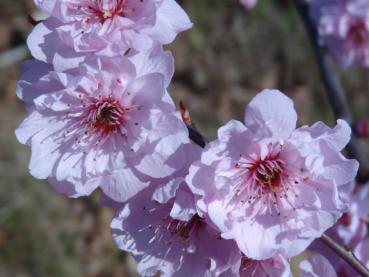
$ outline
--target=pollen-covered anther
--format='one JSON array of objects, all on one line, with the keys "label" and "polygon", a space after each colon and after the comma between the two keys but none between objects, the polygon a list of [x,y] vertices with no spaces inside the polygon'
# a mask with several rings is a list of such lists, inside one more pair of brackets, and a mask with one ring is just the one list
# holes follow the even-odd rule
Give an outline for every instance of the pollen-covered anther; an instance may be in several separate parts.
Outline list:
[{"label": "pollen-covered anther", "polygon": [[108,10],[102,12],[102,16],[104,19],[111,18],[113,15],[112,11]]}]

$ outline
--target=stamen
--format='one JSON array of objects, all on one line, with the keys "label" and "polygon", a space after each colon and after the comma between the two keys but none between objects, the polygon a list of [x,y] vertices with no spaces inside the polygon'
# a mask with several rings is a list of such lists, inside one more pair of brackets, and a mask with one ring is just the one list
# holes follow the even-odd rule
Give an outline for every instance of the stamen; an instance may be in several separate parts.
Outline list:
[{"label": "stamen", "polygon": [[126,5],[126,0],[87,0],[82,3],[75,6],[75,9],[87,16],[83,20],[84,23],[88,24],[97,22],[104,23],[106,20],[114,18],[116,16],[126,17],[130,14],[135,12],[135,8],[128,8]]},{"label": "stamen", "polygon": [[[202,219],[196,214],[188,221],[182,221],[168,217],[162,219],[155,225],[155,229],[153,235],[150,239],[148,243],[150,244],[155,243],[159,244],[164,243],[166,247],[169,247],[168,252],[174,241],[179,241],[183,243],[187,242],[191,237],[202,225]],[[148,208],[144,207],[144,210],[150,213],[154,212],[158,209],[154,208]],[[137,232],[141,232],[154,227],[151,224],[150,227],[144,227]],[[187,247],[184,248],[187,249]]]},{"label": "stamen", "polygon": [[234,191],[234,200],[242,205],[252,205],[257,201],[263,205],[271,216],[275,215],[280,216],[285,218],[287,216],[278,211],[282,201],[288,204],[293,210],[297,210],[293,203],[293,199],[297,199],[298,195],[295,191],[294,186],[308,180],[302,168],[300,172],[300,167],[296,168],[296,165],[289,165],[282,159],[280,154],[284,147],[283,143],[267,144],[268,151],[267,155],[259,159],[257,154],[251,155],[240,154],[240,160],[234,164],[236,174],[233,176],[235,184]]},{"label": "stamen", "polygon": [[92,127],[99,132],[106,134],[119,132],[119,126],[124,123],[125,117],[126,109],[122,108],[120,103],[118,101],[111,98],[106,98],[97,101],[91,104],[89,114],[90,114],[89,118],[89,122],[91,122]]}]

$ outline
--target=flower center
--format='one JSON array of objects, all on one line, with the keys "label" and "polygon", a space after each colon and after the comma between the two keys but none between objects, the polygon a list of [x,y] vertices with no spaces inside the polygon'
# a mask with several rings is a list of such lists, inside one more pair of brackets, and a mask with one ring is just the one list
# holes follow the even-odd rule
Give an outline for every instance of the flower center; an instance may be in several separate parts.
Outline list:
[{"label": "flower center", "polygon": [[[235,167],[241,170],[241,187],[244,187],[244,183],[245,181],[253,187],[257,191],[261,193],[276,193],[280,192],[282,184],[282,177],[285,170],[286,163],[280,158],[280,154],[283,146],[278,144],[276,145],[270,144],[266,147],[268,152],[266,156],[262,157],[262,153],[258,153],[255,155],[249,156],[245,156],[241,155],[241,159],[236,165]],[[237,191],[241,192],[245,189],[238,187]]]},{"label": "flower center", "polygon": [[102,17],[105,19],[111,18],[113,15],[112,11],[108,10],[104,10],[103,12],[102,10]]},{"label": "flower center", "polygon": [[191,234],[193,234],[200,224],[202,224],[201,218],[196,214],[187,222],[181,221],[174,219],[171,220],[168,225],[167,228],[173,236],[174,235],[178,235],[181,241],[185,242],[186,241],[190,238]]},{"label": "flower center", "polygon": [[90,115],[90,121],[92,125],[95,129],[104,133],[118,132],[119,127],[124,121],[125,110],[121,107],[120,103],[116,100],[108,99],[102,99],[93,104],[91,108]]},{"label": "flower center", "polygon": [[339,223],[347,227],[348,226],[351,224],[352,218],[350,213],[349,212],[345,212],[339,220]]},{"label": "flower center", "polygon": [[251,170],[253,171],[254,177],[260,185],[273,192],[279,192],[280,188],[280,179],[283,172],[284,164],[285,164],[282,160],[277,158],[278,159],[269,159],[262,161],[258,161]]},{"label": "flower center", "polygon": [[247,258],[246,256],[242,256],[240,269],[240,273],[242,273],[251,269],[252,269],[252,268],[257,262],[252,260],[252,259]]},{"label": "flower center", "polygon": [[359,21],[352,25],[351,26],[348,32],[348,36],[352,41],[354,43],[357,45],[362,45],[366,44],[369,40],[369,33],[365,24],[365,22],[361,21]]},{"label": "flower center", "polygon": [[[196,214],[191,217],[189,221],[184,221],[172,218],[169,214],[173,203],[165,206],[157,202],[155,205],[148,207],[143,206],[143,210],[146,211],[149,218],[156,218],[155,222],[145,226],[137,231],[140,233],[146,231],[150,232],[147,234],[149,239],[148,244],[154,244],[160,245],[168,249],[167,252],[171,249],[173,245],[178,245],[180,243],[186,244],[181,246],[182,250],[189,253],[193,253],[197,249],[191,241],[198,236],[198,234],[206,225],[200,217]],[[158,252],[159,256],[163,254],[162,252]]]},{"label": "flower center", "polygon": [[249,146],[247,154],[240,154],[240,158],[235,165],[231,177],[234,193],[232,200],[234,204],[247,207],[255,204],[263,206],[271,216],[276,215],[286,218],[291,215],[281,214],[280,207],[288,206],[294,211],[297,209],[294,203],[295,199],[299,197],[299,185],[309,180],[309,175],[305,172],[304,165],[305,161],[303,157],[300,157],[294,145],[288,143],[278,142],[280,143],[258,144]]},{"label": "flower center", "polygon": [[114,18],[116,16],[126,16],[126,13],[133,12],[134,10],[125,8],[125,4],[126,0],[88,0],[83,4],[79,4],[76,8],[80,11],[85,15],[84,22],[86,23],[97,22],[104,23],[108,19]]}]

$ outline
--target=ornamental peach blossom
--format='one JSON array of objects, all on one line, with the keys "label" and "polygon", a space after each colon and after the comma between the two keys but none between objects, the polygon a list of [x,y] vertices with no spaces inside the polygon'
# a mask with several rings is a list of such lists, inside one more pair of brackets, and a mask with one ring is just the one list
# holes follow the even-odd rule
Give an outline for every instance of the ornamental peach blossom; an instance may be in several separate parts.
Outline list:
[{"label": "ornamental peach blossom", "polygon": [[234,239],[243,253],[249,258],[259,260],[268,259],[279,253],[291,258],[300,253],[315,239],[319,237],[338,220],[346,209],[346,204],[340,190],[355,177],[358,167],[357,161],[346,159],[340,152],[350,139],[351,129],[345,121],[339,119],[335,128],[331,129],[319,122],[311,127],[306,126],[296,129],[297,116],[291,100],[280,92],[275,90],[265,90],[256,96],[247,107],[245,115],[245,124],[233,120],[218,130],[218,139],[208,144],[201,156],[201,160],[192,165],[186,180],[194,194],[198,196],[197,205],[199,213],[218,227],[224,239]]},{"label": "ornamental peach blossom", "polygon": [[36,25],[28,39],[28,47],[35,58],[45,62],[51,63],[58,54],[68,59],[71,55],[101,54],[110,56],[126,54],[130,52],[141,51],[153,48],[155,44],[167,44],[173,41],[178,33],[190,28],[192,24],[184,11],[174,0],[147,0],[143,1],[131,0],[35,0],[36,5],[51,17]]},{"label": "ornamental peach blossom", "polygon": [[[219,276],[226,271],[226,276],[238,276],[240,267],[241,255],[235,242],[221,239],[218,230],[214,228],[198,215],[196,211],[194,196],[188,188],[184,180],[184,176],[188,171],[188,167],[184,166],[180,172],[165,182],[156,183],[132,198],[124,207],[119,209],[111,224],[112,234],[115,241],[120,249],[132,253],[138,262],[138,271],[141,276],[156,276],[159,272],[161,276]],[[188,154],[177,156],[177,160],[183,158],[195,160],[200,155],[201,149],[188,149]],[[152,188],[157,188],[153,193]]]},{"label": "ornamental peach blossom", "polygon": [[328,1],[312,0],[310,4],[311,15],[316,24],[323,42],[325,43],[341,66],[345,68],[356,65],[369,67],[369,2],[365,0],[332,0]]},{"label": "ornamental peach blossom", "polygon": [[[40,179],[48,179],[55,189],[72,197],[88,195],[99,186],[110,198],[119,201],[125,201],[147,186],[146,174],[153,178],[163,178],[177,170],[176,165],[166,163],[169,156],[176,151],[181,144],[188,143],[188,133],[165,89],[173,73],[173,62],[170,54],[162,52],[150,58],[144,52],[134,58],[136,66],[129,59],[122,57],[90,57],[78,68],[64,72],[53,71],[50,65],[32,61],[30,70],[25,72],[18,84],[17,95],[27,103],[29,115],[15,132],[20,142],[31,146],[32,152],[29,168],[32,175]],[[35,81],[34,71],[37,77]]]}]

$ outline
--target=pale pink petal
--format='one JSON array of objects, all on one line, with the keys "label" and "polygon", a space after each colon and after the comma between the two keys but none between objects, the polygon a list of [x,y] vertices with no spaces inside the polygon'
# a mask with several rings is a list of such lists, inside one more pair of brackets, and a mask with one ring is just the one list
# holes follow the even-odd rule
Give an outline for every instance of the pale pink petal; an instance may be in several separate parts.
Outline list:
[{"label": "pale pink petal", "polygon": [[246,126],[256,133],[265,136],[269,136],[278,139],[284,139],[291,135],[292,131],[296,128],[297,116],[296,111],[295,113],[293,102],[287,97],[277,90],[264,90],[251,101],[245,111],[245,122]]}]

